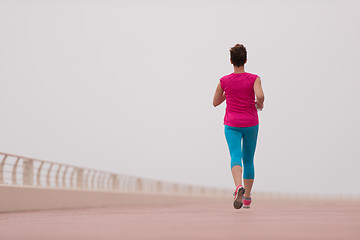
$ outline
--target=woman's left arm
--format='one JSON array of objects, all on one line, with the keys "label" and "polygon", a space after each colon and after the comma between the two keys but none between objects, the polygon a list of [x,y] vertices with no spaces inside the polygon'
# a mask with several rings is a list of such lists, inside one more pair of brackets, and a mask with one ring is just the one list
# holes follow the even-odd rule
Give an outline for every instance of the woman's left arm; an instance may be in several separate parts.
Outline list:
[{"label": "woman's left arm", "polygon": [[213,102],[213,106],[215,107],[219,105],[226,99],[225,94],[225,93],[221,87],[221,84],[219,83],[216,89],[214,96]]}]

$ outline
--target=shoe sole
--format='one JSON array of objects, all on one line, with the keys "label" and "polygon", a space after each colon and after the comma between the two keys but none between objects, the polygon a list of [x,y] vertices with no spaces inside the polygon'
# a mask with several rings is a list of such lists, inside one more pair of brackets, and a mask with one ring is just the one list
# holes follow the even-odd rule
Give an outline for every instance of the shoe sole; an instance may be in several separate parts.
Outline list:
[{"label": "shoe sole", "polygon": [[234,201],[233,205],[235,209],[240,209],[243,205],[242,198],[243,200],[243,194],[245,194],[245,189],[242,187],[238,189],[238,191],[236,199]]},{"label": "shoe sole", "polygon": [[245,209],[249,209],[250,207],[250,205],[243,205],[244,210]]}]

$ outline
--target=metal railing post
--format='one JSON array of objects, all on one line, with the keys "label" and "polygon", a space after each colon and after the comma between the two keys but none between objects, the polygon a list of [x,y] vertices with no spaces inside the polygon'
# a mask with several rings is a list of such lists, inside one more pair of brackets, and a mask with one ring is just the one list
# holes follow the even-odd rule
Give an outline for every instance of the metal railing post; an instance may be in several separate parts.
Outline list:
[{"label": "metal railing post", "polygon": [[49,168],[47,172],[46,179],[46,183],[47,187],[50,187],[51,185],[50,180],[51,172],[53,165],[52,163],[51,163]]},{"label": "metal railing post", "polygon": [[29,159],[23,159],[23,185],[33,185],[34,181],[34,167],[33,160]]},{"label": "metal railing post", "polygon": [[0,165],[0,184],[4,184],[4,167],[7,156],[8,155],[5,155]]},{"label": "metal railing post", "polygon": [[105,190],[105,183],[106,173],[101,173],[101,177],[99,181],[100,181],[100,188],[101,190]]},{"label": "metal railing post", "polygon": [[87,174],[86,174],[84,187],[87,189],[91,188],[89,186],[88,180],[89,182],[89,178],[91,171],[89,170],[87,170]]},{"label": "metal railing post", "polygon": [[201,195],[205,195],[206,193],[206,189],[203,187],[201,187],[201,191],[200,189]]},{"label": "metal railing post", "polygon": [[104,175],[101,171],[98,175],[97,180],[97,189],[99,190],[103,190],[103,186],[102,183],[103,175]]},{"label": "metal railing post", "polygon": [[[39,167],[37,172],[36,179],[37,180],[36,183],[37,186],[41,186],[41,173],[42,167],[44,163],[45,162],[41,162],[40,166]],[[25,161],[24,159],[23,161]]]},{"label": "metal railing post", "polygon": [[91,179],[91,189],[94,190],[95,188],[95,177],[97,173],[98,172],[94,171]]},{"label": "metal railing post", "polygon": [[188,194],[191,195],[193,194],[193,187],[192,186],[188,186]]},{"label": "metal railing post", "polygon": [[112,190],[119,190],[118,178],[117,174],[111,174],[111,184],[112,184],[111,186]]},{"label": "metal railing post", "polygon": [[135,191],[138,192],[143,192],[143,184],[141,179],[139,178],[137,178],[135,184]]},{"label": "metal railing post", "polygon": [[83,189],[84,188],[84,184],[82,183],[84,183],[83,179],[84,173],[84,169],[80,168],[77,168],[76,171],[76,187],[80,189]]},{"label": "metal railing post", "polygon": [[13,167],[12,172],[12,183],[13,185],[17,185],[17,175],[16,177],[17,171],[17,167],[20,160],[20,157],[18,157]]},{"label": "metal railing post", "polygon": [[71,188],[75,188],[76,186],[73,180],[74,179],[75,171],[76,173],[76,169],[74,166],[70,177],[70,186]]},{"label": "metal railing post", "polygon": [[178,193],[179,189],[179,188],[178,184],[173,184],[173,189],[174,193]]},{"label": "metal railing post", "polygon": [[[67,171],[69,167],[67,166],[66,165],[64,172],[63,171],[62,182],[62,187],[66,188],[66,181]],[[63,166],[59,166],[59,170],[60,168],[61,167]],[[69,186],[72,187],[72,185]],[[70,183],[71,185],[71,182]]]},{"label": "metal railing post", "polygon": [[159,193],[163,192],[162,191],[162,183],[159,181],[157,181],[156,187],[156,191]]},{"label": "metal railing post", "polygon": [[55,183],[56,187],[60,187],[59,180],[60,168],[61,170],[62,165],[59,164],[57,169],[55,179]]}]

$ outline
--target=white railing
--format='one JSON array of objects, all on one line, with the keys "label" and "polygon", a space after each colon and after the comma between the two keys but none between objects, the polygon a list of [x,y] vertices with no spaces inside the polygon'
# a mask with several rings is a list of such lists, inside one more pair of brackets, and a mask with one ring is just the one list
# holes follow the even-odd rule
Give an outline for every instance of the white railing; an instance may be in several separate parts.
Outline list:
[{"label": "white railing", "polygon": [[168,194],[199,195],[209,195],[220,196],[225,194],[229,194],[228,190],[213,188],[188,185],[155,180],[142,178],[81,167],[31,158],[0,152],[0,184],[43,187],[50,188],[60,188],[85,190],[106,191],[135,192],[147,193]]}]

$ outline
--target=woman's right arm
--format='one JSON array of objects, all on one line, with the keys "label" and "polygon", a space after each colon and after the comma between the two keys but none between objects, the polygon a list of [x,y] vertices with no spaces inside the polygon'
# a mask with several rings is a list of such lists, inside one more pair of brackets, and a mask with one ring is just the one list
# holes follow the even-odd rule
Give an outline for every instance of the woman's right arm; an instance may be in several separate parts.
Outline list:
[{"label": "woman's right arm", "polygon": [[256,101],[257,107],[260,111],[264,107],[263,102],[264,104],[264,96],[263,89],[262,89],[260,77],[257,77],[254,84],[254,90],[256,97]]},{"label": "woman's right arm", "polygon": [[215,92],[213,100],[213,106],[215,107],[219,105],[223,102],[226,100],[224,99],[226,99],[224,90],[221,88],[221,84],[220,81]]}]

